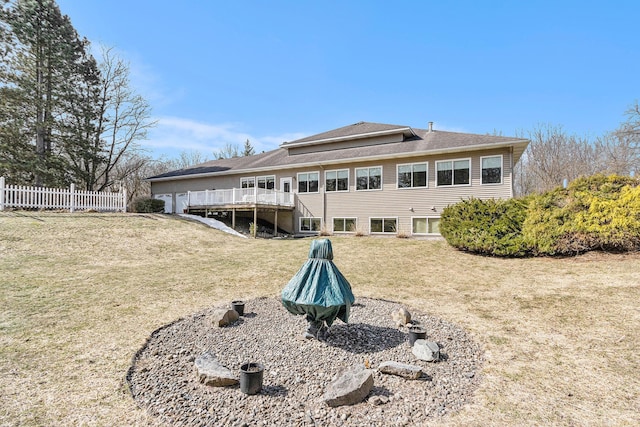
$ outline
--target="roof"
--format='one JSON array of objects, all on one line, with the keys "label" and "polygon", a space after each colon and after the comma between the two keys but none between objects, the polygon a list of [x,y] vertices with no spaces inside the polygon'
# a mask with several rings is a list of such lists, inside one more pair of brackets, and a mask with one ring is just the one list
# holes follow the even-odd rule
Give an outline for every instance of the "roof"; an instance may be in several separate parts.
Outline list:
[{"label": "roof", "polygon": [[[528,144],[528,140],[519,138],[421,129],[416,129],[405,126],[360,122],[355,124],[285,143],[275,150],[251,156],[214,160],[188,168],[169,172],[148,178],[149,181],[160,181],[176,179],[183,179],[232,173],[257,172],[287,168],[336,164],[345,162],[408,157],[479,150],[512,146],[517,148],[514,152],[514,165]],[[404,134],[403,141],[344,148],[334,150],[316,151],[312,153],[290,154],[289,148],[302,145],[309,145],[355,139],[400,132]]]},{"label": "roof", "polygon": [[413,130],[407,126],[393,125],[377,123],[363,122],[359,122],[354,124],[289,142],[284,142],[280,147],[288,148],[293,146],[308,145],[314,145],[322,143],[342,141],[352,139],[357,139],[367,137],[372,137],[387,134],[400,133],[401,131],[408,137],[413,135]]}]

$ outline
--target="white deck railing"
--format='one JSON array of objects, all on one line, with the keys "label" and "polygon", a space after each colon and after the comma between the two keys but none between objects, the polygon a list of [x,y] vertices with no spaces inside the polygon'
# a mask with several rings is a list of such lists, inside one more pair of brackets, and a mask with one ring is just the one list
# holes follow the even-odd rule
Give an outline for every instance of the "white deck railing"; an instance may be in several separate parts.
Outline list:
[{"label": "white deck railing", "polygon": [[0,210],[7,208],[46,209],[67,209],[72,212],[76,210],[117,211],[126,212],[126,192],[101,192],[76,190],[74,183],[67,189],[10,185],[5,185],[5,178],[0,176]]},{"label": "white deck railing", "polygon": [[293,206],[294,202],[294,198],[293,193],[283,192],[275,190],[265,189],[255,187],[251,188],[216,190],[194,191],[188,191],[188,207],[231,205],[235,205],[258,204],[280,206]]}]

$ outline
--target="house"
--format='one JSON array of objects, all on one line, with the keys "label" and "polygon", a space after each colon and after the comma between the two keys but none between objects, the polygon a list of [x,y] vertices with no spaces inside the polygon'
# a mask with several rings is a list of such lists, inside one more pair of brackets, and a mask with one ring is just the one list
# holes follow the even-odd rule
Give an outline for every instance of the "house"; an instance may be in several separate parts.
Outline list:
[{"label": "house", "polygon": [[164,199],[167,212],[199,211],[209,215],[231,215],[234,227],[236,215],[253,217],[253,222],[264,221],[277,225],[280,230],[294,234],[317,234],[322,228],[332,233],[438,235],[439,216],[446,206],[471,197],[483,199],[498,198],[503,199],[513,197],[513,168],[530,142],[520,138],[462,133],[434,130],[431,121],[426,129],[376,123],[360,122],[354,124],[282,144],[278,149],[251,156],[217,160],[155,176],[150,178],[153,197]]}]

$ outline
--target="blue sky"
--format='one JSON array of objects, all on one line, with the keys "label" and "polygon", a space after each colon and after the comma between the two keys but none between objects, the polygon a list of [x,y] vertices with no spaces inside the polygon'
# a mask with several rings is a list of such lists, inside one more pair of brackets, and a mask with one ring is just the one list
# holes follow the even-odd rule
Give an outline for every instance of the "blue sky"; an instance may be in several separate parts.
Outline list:
[{"label": "blue sky", "polygon": [[199,151],[209,157],[226,143],[242,145],[248,138],[258,152],[277,148],[280,143],[361,121],[388,123],[423,128],[432,120],[436,129],[485,134],[497,131],[505,135],[521,134],[540,124],[562,125],[567,132],[594,137],[616,128],[625,119],[624,111],[640,97],[640,36],[637,27],[640,5],[637,1],[382,1],[272,1],[58,0],[62,13],[69,15],[77,31],[97,45],[113,46],[130,65],[133,87],[149,101],[158,124],[143,144],[154,157],[175,157],[182,151]]}]

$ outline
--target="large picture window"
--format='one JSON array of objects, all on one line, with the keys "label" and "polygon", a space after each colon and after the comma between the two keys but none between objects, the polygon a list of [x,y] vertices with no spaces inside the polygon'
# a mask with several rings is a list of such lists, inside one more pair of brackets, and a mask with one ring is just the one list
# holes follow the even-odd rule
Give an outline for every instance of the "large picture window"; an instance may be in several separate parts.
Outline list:
[{"label": "large picture window", "polygon": [[458,160],[440,161],[436,162],[437,177],[436,175],[437,182],[437,186],[466,185],[470,185],[470,178],[471,174],[470,167],[470,159],[460,159]]},{"label": "large picture window", "polygon": [[275,176],[271,175],[272,176],[261,176],[257,177],[257,186],[258,188],[269,189],[273,190],[275,187]]},{"label": "large picture window", "polygon": [[342,170],[337,170],[329,171],[325,172],[325,189],[327,192],[342,191],[349,191],[349,170],[347,169]]},{"label": "large picture window", "polygon": [[370,218],[370,233],[397,233],[397,218]]},{"label": "large picture window", "polygon": [[299,226],[301,232],[319,232],[322,226],[322,222],[321,218],[311,217],[300,217],[300,228]]},{"label": "large picture window", "polygon": [[502,183],[502,170],[503,158],[501,154],[497,156],[493,156],[481,157],[482,179],[482,184],[498,184]]},{"label": "large picture window", "polygon": [[401,164],[397,166],[397,184],[398,188],[414,188],[427,187],[427,163],[415,163],[413,164]]},{"label": "large picture window", "polygon": [[319,172],[310,172],[308,173],[300,173],[297,175],[298,183],[298,193],[314,193],[318,192],[319,184]]},{"label": "large picture window", "polygon": [[440,234],[439,229],[440,217],[412,217],[412,234]]},{"label": "large picture window", "polygon": [[356,218],[333,218],[333,232],[356,232],[357,223]]},{"label": "large picture window", "polygon": [[380,190],[382,183],[382,167],[378,166],[379,167],[359,168],[356,169],[356,190]]}]

